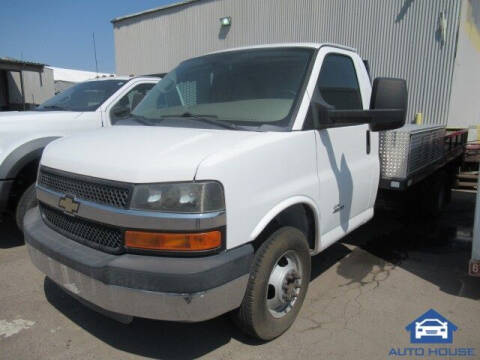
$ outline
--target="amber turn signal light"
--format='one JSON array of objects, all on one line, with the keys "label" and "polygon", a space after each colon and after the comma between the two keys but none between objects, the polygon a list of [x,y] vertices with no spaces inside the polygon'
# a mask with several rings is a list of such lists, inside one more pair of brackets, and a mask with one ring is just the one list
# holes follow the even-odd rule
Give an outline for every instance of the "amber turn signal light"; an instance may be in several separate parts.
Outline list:
[{"label": "amber turn signal light", "polygon": [[125,236],[125,245],[130,248],[150,250],[171,251],[199,251],[212,250],[221,247],[221,231],[214,231],[199,233],[161,233],[138,231],[126,231]]}]

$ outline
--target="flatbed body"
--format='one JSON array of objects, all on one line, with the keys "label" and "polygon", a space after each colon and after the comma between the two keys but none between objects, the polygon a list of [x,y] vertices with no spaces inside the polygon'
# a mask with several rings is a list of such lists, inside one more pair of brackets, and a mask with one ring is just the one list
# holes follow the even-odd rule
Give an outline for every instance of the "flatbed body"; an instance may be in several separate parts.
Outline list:
[{"label": "flatbed body", "polygon": [[384,190],[404,191],[440,170],[448,167],[452,164],[458,165],[462,160],[467,142],[468,131],[464,129],[447,129],[443,126],[429,125],[417,125],[411,124],[398,129],[382,133],[380,137],[380,146],[379,150],[380,160],[380,178],[379,189]]}]

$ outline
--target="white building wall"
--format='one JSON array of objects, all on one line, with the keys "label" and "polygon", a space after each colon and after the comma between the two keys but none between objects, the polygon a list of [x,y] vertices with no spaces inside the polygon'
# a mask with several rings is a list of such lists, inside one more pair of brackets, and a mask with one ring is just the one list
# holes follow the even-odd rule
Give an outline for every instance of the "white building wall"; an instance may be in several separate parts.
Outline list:
[{"label": "white building wall", "polygon": [[469,0],[463,2],[461,12],[461,17],[458,40],[457,56],[455,60],[450,103],[449,119],[448,124],[453,127],[464,127],[468,126],[470,130],[469,140],[480,140],[479,132],[480,118],[480,0]]}]

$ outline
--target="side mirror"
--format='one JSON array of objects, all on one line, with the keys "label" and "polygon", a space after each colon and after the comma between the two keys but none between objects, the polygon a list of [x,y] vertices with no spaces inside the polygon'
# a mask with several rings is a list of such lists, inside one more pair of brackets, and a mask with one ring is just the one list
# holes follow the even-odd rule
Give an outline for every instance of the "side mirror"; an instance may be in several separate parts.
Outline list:
[{"label": "side mirror", "polygon": [[390,130],[402,127],[405,123],[407,108],[407,103],[408,95],[406,83],[405,79],[391,78],[376,78],[373,83],[370,107],[371,111],[376,112],[378,115],[374,117],[370,123],[370,129],[373,131],[377,131]]},{"label": "side mirror", "polygon": [[115,117],[118,118],[126,117],[130,114],[130,110],[128,107],[122,106],[118,106],[114,108],[112,112]]},{"label": "side mirror", "polygon": [[323,128],[336,127],[353,126],[363,124],[370,124],[370,131],[379,131],[396,129],[403,126],[405,122],[407,107],[407,92],[406,81],[402,79],[392,78],[375,78],[373,85],[370,106],[370,110],[337,110],[333,107],[329,105],[322,99],[317,90],[312,99],[312,110],[314,126],[319,129]]}]

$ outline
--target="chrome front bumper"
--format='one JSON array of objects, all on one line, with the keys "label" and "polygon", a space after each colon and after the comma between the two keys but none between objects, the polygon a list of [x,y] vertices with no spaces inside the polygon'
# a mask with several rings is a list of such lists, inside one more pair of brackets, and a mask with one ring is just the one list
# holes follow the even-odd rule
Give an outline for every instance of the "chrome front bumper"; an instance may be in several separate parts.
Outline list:
[{"label": "chrome front bumper", "polygon": [[190,294],[165,293],[133,289],[112,285],[107,285],[70,268],[54,260],[28,244],[27,246],[30,256],[35,266],[49,278],[69,292],[103,309],[116,313],[138,317],[170,321],[193,322],[208,320],[230,311],[240,306],[248,281],[248,274],[211,290]]},{"label": "chrome front bumper", "polygon": [[190,258],[153,256],[132,254],[111,255],[91,248],[76,242],[47,227],[41,218],[40,211],[36,208],[28,212],[24,221],[25,240],[31,259],[35,266],[49,278],[75,296],[107,312],[123,315],[170,321],[195,322],[211,319],[239,307],[243,299],[248,282],[250,265],[253,259],[253,247],[249,245],[209,256]]}]

